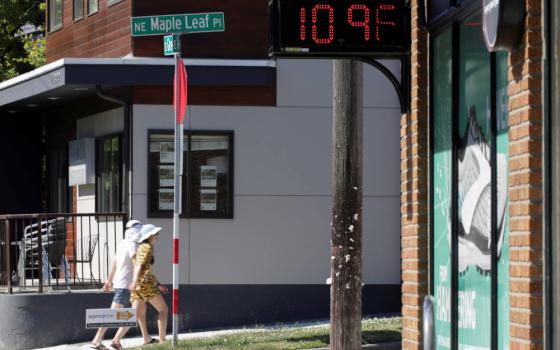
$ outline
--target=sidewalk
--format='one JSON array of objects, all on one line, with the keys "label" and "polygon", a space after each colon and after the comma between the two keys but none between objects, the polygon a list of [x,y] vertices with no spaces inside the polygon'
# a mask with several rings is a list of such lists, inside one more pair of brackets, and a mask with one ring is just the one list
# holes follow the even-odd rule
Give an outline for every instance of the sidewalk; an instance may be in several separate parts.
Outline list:
[{"label": "sidewalk", "polygon": [[[194,332],[183,333],[179,334],[179,340],[183,340],[212,337],[223,335],[247,332],[256,332],[270,330],[276,328],[275,326],[268,326],[267,325],[257,328],[245,328],[221,330]],[[34,350],[83,350],[90,349],[90,342],[81,342],[81,343],[61,345],[51,347],[39,348]],[[365,345],[361,349],[368,350],[401,350],[401,341],[393,342]],[[139,336],[125,338],[121,342],[124,349],[128,348],[137,347],[143,345],[143,339]],[[296,323],[303,328],[322,327],[329,325],[328,321],[322,322],[313,321],[306,324],[301,322]],[[110,349],[111,338],[107,338],[103,343],[106,347]],[[315,350],[329,350],[329,348],[321,348],[319,349],[312,349]],[[167,339],[171,342],[171,335],[168,333]],[[151,337],[157,337],[157,334],[153,333]],[[108,333],[112,338],[113,332]]]},{"label": "sidewalk", "polygon": [[[223,330],[199,332],[182,333],[178,335],[179,340],[202,338],[242,332],[262,331],[268,328],[251,328],[249,329],[237,329]],[[40,348],[34,350],[83,350],[90,349],[90,342],[83,342],[81,343],[61,345],[52,347]],[[120,341],[124,349],[128,348],[137,347],[143,345],[143,340],[141,336],[135,337],[128,337]],[[107,348],[111,349],[109,346],[111,342],[111,339],[106,339],[103,343]],[[170,342],[172,337],[169,333],[167,338]],[[157,337],[157,334],[152,334],[152,337]],[[114,333],[109,332],[109,336]]]}]

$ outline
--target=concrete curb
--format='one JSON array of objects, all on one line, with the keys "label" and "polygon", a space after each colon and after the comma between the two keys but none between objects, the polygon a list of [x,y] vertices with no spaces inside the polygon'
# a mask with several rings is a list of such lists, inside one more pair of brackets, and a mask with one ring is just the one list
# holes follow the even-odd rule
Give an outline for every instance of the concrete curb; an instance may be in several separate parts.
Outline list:
[{"label": "concrete curb", "polygon": [[[390,342],[374,344],[363,345],[361,350],[401,350],[401,342],[399,341],[397,342]],[[330,350],[330,348],[317,348],[315,349],[310,349],[313,350]]]}]

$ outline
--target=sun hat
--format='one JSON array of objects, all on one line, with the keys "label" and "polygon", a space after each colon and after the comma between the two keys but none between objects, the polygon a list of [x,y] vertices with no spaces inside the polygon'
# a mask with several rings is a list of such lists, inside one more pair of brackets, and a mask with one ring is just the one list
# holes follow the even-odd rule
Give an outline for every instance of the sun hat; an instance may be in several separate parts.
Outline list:
[{"label": "sun hat", "polygon": [[126,227],[128,229],[133,227],[137,225],[142,225],[140,221],[138,220],[136,220],[132,219],[127,222]]},{"label": "sun hat", "polygon": [[140,243],[146,240],[150,237],[159,233],[162,229],[163,228],[150,224],[146,224],[142,226],[141,230],[141,234],[138,240],[139,244]]},{"label": "sun hat", "polygon": [[127,239],[133,242],[138,242],[139,239],[141,235],[141,231],[142,225],[136,225],[132,227],[125,230],[125,239]]}]

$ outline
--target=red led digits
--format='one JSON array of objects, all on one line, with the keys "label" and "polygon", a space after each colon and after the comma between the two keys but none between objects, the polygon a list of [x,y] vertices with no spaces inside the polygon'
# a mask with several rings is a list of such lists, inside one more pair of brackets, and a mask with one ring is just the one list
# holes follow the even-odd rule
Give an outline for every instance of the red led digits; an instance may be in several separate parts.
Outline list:
[{"label": "red led digits", "polygon": [[[394,39],[393,33],[395,29],[399,30],[399,1],[389,0],[376,0],[366,4],[364,0],[354,0],[350,4],[339,3],[329,4],[320,2],[324,0],[291,0],[297,2],[294,15],[291,19],[294,30],[291,34],[300,44],[311,41],[310,45],[333,46],[341,45],[352,46],[368,45],[388,42]],[[311,36],[307,36],[309,23],[311,27]],[[309,12],[311,16],[311,24],[307,20]],[[298,14],[299,14],[299,22],[295,22]],[[372,34],[376,40],[372,43]],[[335,25],[337,38],[335,42]],[[396,1],[397,5],[389,4]]]},{"label": "red led digits", "polygon": [[[331,5],[325,4],[318,4],[313,7],[312,12],[312,37],[313,41],[317,44],[327,44],[331,43],[334,39],[334,10]],[[329,13],[329,34],[328,38],[318,38],[317,29],[317,13],[321,10],[327,10]]]},{"label": "red led digits", "polygon": [[380,31],[380,27],[383,25],[396,26],[396,23],[393,21],[382,21],[380,18],[380,13],[383,11],[395,11],[396,8],[395,5],[387,4],[382,4],[384,5],[379,5],[376,11],[376,39],[377,41],[381,41]]},{"label": "red led digits", "polygon": [[[347,15],[347,19],[349,24],[354,27],[364,27],[364,40],[369,42],[370,36],[370,28],[369,24],[370,18],[370,12],[369,8],[365,5],[359,4],[353,4],[348,8]],[[364,21],[354,21],[353,15],[355,11],[364,11]]]},{"label": "red led digits", "polygon": [[306,38],[306,29],[305,25],[306,17],[306,11],[304,7],[303,6],[300,10],[300,40],[304,41]]}]

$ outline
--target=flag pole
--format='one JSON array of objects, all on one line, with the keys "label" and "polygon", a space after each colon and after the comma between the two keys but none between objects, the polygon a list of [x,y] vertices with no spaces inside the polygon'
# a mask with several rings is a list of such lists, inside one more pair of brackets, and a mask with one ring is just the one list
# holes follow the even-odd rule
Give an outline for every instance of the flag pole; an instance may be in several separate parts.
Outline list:
[{"label": "flag pole", "polygon": [[172,341],[172,346],[176,347],[178,343],[179,309],[179,237],[180,223],[179,219],[181,212],[181,184],[182,174],[183,152],[183,116],[178,114],[183,110],[180,105],[182,101],[180,97],[181,72],[178,70],[183,67],[178,63],[181,58],[180,52],[174,54],[175,62],[174,93],[175,125],[174,170],[174,202],[173,225],[173,280],[172,303],[172,330],[173,334]]}]

